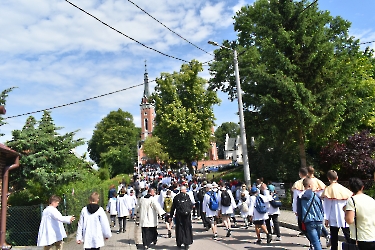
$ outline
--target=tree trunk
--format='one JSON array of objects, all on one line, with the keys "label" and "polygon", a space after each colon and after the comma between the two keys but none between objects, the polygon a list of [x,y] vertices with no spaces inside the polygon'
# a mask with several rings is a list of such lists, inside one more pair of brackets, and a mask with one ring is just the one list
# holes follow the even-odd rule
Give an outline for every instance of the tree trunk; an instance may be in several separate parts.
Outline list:
[{"label": "tree trunk", "polygon": [[304,137],[301,127],[300,129],[299,127],[298,132],[298,142],[300,157],[301,167],[307,167],[306,158],[305,144]]}]

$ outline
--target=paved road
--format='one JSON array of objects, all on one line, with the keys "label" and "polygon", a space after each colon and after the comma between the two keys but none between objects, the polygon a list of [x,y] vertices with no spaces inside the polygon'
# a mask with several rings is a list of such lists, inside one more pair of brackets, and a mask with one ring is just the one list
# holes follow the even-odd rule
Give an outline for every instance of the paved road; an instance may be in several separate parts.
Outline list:
[{"label": "paved road", "polygon": [[[260,245],[255,244],[256,238],[254,227],[249,227],[247,230],[241,227],[233,228],[233,233],[231,237],[225,237],[226,232],[223,227],[219,227],[218,232],[219,236],[219,240],[213,240],[211,231],[205,231],[199,220],[193,220],[194,243],[190,247],[191,250],[225,250],[236,249],[271,249],[275,250],[288,249],[292,250],[303,249],[308,249],[308,242],[306,238],[297,236],[298,232],[290,228],[296,228],[295,217],[290,211],[281,211],[280,220],[285,227],[281,227],[281,232],[282,242],[273,241],[268,245],[264,243]],[[127,232],[116,235],[116,228],[112,228],[113,236],[106,242],[106,246],[102,247],[101,250],[115,250],[119,249],[130,250],[142,249],[141,229],[132,221],[128,221],[127,226]],[[151,248],[156,249],[177,249],[173,231],[172,238],[167,238],[167,231],[163,223],[159,223],[159,235],[157,244]],[[75,243],[74,234],[65,241],[64,250],[82,250],[83,246]],[[43,248],[33,247],[15,247],[12,249],[35,250],[40,250]],[[265,234],[262,234],[263,241],[266,243]],[[325,241],[322,237],[323,246],[325,246]],[[241,225],[241,220],[239,224]]]}]

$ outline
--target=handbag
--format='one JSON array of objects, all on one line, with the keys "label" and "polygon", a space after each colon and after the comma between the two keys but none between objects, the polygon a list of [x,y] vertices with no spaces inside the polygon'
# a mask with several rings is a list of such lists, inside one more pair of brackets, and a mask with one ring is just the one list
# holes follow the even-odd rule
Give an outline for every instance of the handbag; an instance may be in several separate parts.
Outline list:
[{"label": "handbag", "polygon": [[353,197],[351,197],[352,201],[353,201],[355,214],[354,218],[356,233],[356,239],[355,243],[351,243],[343,242],[342,245],[342,250],[359,250],[359,248],[357,242],[357,227],[356,214],[356,210],[355,203]]}]

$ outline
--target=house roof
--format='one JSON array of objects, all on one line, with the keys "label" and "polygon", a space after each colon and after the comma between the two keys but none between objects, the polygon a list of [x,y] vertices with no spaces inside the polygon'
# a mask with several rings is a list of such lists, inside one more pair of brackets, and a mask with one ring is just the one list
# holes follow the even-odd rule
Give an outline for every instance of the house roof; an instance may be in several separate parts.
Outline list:
[{"label": "house roof", "polygon": [[0,152],[3,152],[12,157],[12,156],[14,157],[15,156],[19,156],[20,154],[12,149],[8,147],[3,144],[0,143]]},{"label": "house roof", "polygon": [[227,143],[228,147],[228,150],[235,150],[236,148],[236,138],[229,138],[228,141],[228,145]]}]

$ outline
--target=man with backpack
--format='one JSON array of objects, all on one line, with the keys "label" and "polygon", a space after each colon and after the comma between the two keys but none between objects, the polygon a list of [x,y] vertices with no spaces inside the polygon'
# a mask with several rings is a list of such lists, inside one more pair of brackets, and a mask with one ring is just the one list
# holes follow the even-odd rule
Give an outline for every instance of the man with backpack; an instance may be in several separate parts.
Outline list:
[{"label": "man with backpack", "polygon": [[171,215],[175,215],[175,230],[177,247],[181,248],[182,243],[184,245],[185,249],[189,249],[189,246],[193,243],[192,222],[191,217],[191,213],[193,205],[191,199],[187,193],[186,186],[181,186],[180,193],[175,196],[173,200],[172,206],[170,212]]},{"label": "man with backpack", "polygon": [[221,187],[220,202],[220,208],[222,216],[223,222],[227,230],[226,238],[231,236],[231,225],[230,218],[233,213],[234,213],[234,208],[237,206],[230,190],[227,190],[224,184],[223,183]]},{"label": "man with backpack", "polygon": [[211,184],[207,184],[207,188],[210,190],[205,194],[203,201],[203,211],[210,222],[211,227],[213,234],[213,239],[217,239],[218,235],[217,234],[217,220],[219,212],[219,206],[220,202],[219,200],[220,198],[218,192],[218,185],[215,183]]},{"label": "man with backpack", "polygon": [[252,196],[250,196],[250,200],[249,213],[252,217],[253,224],[255,225],[255,230],[257,237],[256,245],[257,244],[261,244],[262,242],[260,235],[260,230],[262,229],[267,235],[267,244],[268,244],[272,241],[272,237],[271,233],[268,232],[265,222],[268,218],[268,213],[270,197],[268,196],[263,195],[259,193],[257,187],[255,187],[255,186],[251,188],[251,192]]},{"label": "man with backpack", "polygon": [[205,180],[202,184],[202,186],[199,190],[197,195],[199,207],[200,214],[202,221],[203,225],[206,229],[207,232],[211,227],[210,223],[206,216],[206,215],[203,211],[203,203],[204,197],[207,191],[207,183]]},{"label": "man with backpack", "polygon": [[272,232],[271,225],[271,218],[273,223],[274,228],[274,232],[276,235],[276,241],[281,241],[281,237],[280,232],[278,217],[280,213],[280,208],[282,204],[281,201],[277,195],[275,191],[275,186],[273,185],[268,185],[268,190],[263,191],[265,192],[269,191],[269,195],[271,195],[272,199],[270,202],[270,206],[268,212],[268,216],[270,217],[266,220],[266,224],[268,232],[270,233]]},{"label": "man with backpack", "polygon": [[166,213],[164,216],[165,224],[166,222],[166,227],[168,231],[168,237],[171,238],[171,230],[173,225],[173,221],[170,214],[173,202],[173,200],[171,196],[171,190],[167,190],[166,193],[166,195],[164,199],[164,205],[163,203],[164,210]]}]

